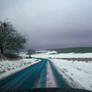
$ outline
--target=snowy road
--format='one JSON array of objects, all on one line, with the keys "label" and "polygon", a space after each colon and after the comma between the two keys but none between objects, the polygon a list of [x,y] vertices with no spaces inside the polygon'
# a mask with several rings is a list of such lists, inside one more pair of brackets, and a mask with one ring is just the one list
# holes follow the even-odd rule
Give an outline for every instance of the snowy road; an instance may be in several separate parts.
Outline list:
[{"label": "snowy road", "polygon": [[9,76],[6,78],[2,80],[0,80],[0,92],[5,91],[3,92],[7,91],[22,90],[24,91],[25,89],[26,91],[31,89],[34,88],[39,88],[50,87],[65,88],[69,87],[65,82],[64,80],[59,74],[54,66],[51,62],[52,61],[50,61],[46,59],[41,59],[41,61],[26,68],[27,69],[21,70],[21,71],[14,74],[10,76]]}]

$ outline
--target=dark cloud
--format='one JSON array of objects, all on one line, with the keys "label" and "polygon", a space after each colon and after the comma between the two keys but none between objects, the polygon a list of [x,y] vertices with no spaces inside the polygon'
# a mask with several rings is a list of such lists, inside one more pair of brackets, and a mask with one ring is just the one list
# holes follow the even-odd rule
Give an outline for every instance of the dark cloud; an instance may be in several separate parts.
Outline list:
[{"label": "dark cloud", "polygon": [[24,35],[29,39],[27,44],[26,47],[29,48],[37,49],[56,48],[68,47],[87,46],[92,46],[92,12],[91,14],[92,6],[92,0],[0,0],[0,20],[4,20],[7,19],[10,21],[11,21],[18,31],[19,32]]}]

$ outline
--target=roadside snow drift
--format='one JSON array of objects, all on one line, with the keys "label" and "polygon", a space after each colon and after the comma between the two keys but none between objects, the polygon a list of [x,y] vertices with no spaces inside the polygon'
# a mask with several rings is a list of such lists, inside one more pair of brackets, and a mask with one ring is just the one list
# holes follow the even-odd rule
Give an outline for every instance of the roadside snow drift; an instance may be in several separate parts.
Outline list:
[{"label": "roadside snow drift", "polygon": [[22,60],[12,61],[5,60],[3,61],[4,60],[0,61],[0,79],[5,78],[3,77],[9,76],[9,75],[19,71],[35,63],[39,62],[39,60],[33,59],[20,59]]}]

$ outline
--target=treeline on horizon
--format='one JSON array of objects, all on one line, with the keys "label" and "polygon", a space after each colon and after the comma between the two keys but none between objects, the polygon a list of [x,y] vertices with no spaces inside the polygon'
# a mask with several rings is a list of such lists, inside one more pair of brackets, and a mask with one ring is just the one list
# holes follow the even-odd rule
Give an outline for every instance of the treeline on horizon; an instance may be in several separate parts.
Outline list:
[{"label": "treeline on horizon", "polygon": [[92,51],[92,47],[77,47],[75,48],[67,48],[55,49],[48,49],[50,50],[54,50],[58,52],[56,53],[91,53]]}]

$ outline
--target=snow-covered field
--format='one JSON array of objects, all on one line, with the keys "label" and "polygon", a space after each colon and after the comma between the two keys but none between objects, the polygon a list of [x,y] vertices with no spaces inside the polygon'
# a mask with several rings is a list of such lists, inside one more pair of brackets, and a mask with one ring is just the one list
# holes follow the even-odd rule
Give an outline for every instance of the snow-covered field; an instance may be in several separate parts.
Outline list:
[{"label": "snow-covered field", "polygon": [[21,55],[23,58],[24,59],[16,60],[15,61],[13,60],[14,61],[5,60],[0,61],[0,79],[1,79],[10,75],[23,69],[29,66],[38,62],[40,61],[38,60],[33,58],[31,59],[26,59],[26,57],[25,59],[26,55],[22,53]]},{"label": "snow-covered field", "polygon": [[61,53],[59,54],[55,52],[57,51],[45,51],[47,52],[43,51],[45,52],[39,54],[33,55],[33,57],[37,57],[46,58],[55,58],[53,59],[58,58],[92,58],[92,53]]},{"label": "snow-covered field", "polygon": [[87,89],[92,91],[92,62],[87,62],[89,63],[85,62],[81,61],[82,62],[74,61],[62,60],[58,59],[60,60],[56,59],[51,59],[51,60],[56,67],[59,72],[66,80],[70,85],[71,87],[80,88]]},{"label": "snow-covered field", "polygon": [[49,52],[48,51],[43,53],[42,53],[34,55],[33,55],[34,57],[47,58],[51,60],[55,66],[58,71],[63,77],[71,87],[76,88],[91,90],[92,92],[92,61],[87,62],[83,61],[76,61],[78,60],[74,61],[70,61],[61,59],[56,59],[59,58],[92,58],[92,53],[83,53],[85,54],[81,53],[76,53],[78,54],[74,53],[69,53],[55,54],[55,51]]}]

